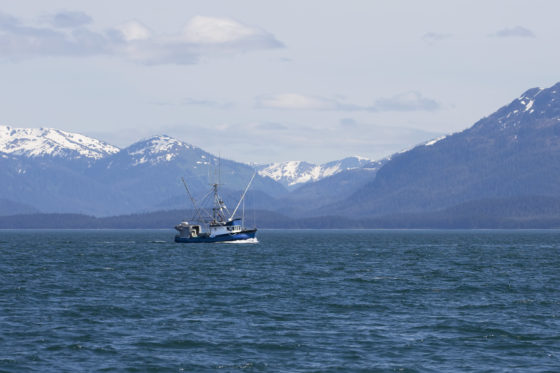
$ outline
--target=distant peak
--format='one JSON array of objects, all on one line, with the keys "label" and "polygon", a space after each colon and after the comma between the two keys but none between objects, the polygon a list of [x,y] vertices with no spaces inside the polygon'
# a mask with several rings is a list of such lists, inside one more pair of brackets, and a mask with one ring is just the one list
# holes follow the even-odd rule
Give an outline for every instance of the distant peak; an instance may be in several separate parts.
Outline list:
[{"label": "distant peak", "polygon": [[550,119],[560,119],[560,83],[557,83],[549,88],[532,88],[526,91],[520,96],[507,105],[504,106],[494,113],[475,124],[474,128],[485,128],[489,126],[492,128],[497,128],[501,130],[531,126],[538,121]]},{"label": "distant peak", "polygon": [[537,87],[533,88],[532,88],[523,93],[519,98],[519,100],[525,99],[527,98],[531,99],[538,95],[544,89]]},{"label": "distant peak", "polygon": [[171,151],[176,147],[189,149],[194,147],[191,145],[167,135],[155,135],[141,140],[129,146],[128,148],[131,154],[141,152],[147,151],[150,153],[166,153]]},{"label": "distant peak", "polygon": [[318,165],[304,161],[290,161],[278,162],[265,165],[261,165],[256,167],[261,176],[269,177],[279,182],[288,187],[294,187],[298,185],[317,181],[345,170],[360,168],[373,161],[366,158],[358,156],[352,156],[346,158],[325,163]]},{"label": "distant peak", "polygon": [[199,149],[191,145],[167,135],[156,135],[141,140],[129,146],[126,150],[128,154],[136,159],[134,165],[144,164],[145,163],[156,164],[162,162],[168,162],[174,159],[182,152],[186,150],[199,150]]},{"label": "distant peak", "polygon": [[74,159],[79,158],[87,158],[98,159],[114,153],[119,152],[118,148],[96,139],[91,138],[84,135],[64,131],[52,128],[17,128],[9,126],[0,126],[0,152],[9,153],[16,155],[31,157],[53,156],[57,157]]},{"label": "distant peak", "polygon": [[559,82],[548,88],[542,88],[538,87],[532,88],[524,92],[517,100],[532,99],[537,99],[537,96],[541,101],[541,98],[545,100],[552,98],[557,98],[560,94],[560,82]]},{"label": "distant peak", "polygon": [[164,134],[161,135],[157,135],[151,136],[140,141],[158,141],[156,140],[163,141],[180,141],[169,136]]}]

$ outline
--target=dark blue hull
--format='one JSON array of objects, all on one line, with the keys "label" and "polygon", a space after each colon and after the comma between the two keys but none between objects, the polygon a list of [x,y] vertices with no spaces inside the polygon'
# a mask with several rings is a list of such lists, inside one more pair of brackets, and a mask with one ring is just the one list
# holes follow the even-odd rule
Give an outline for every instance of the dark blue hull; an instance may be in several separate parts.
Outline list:
[{"label": "dark blue hull", "polygon": [[252,230],[248,230],[237,233],[228,234],[220,235],[213,237],[185,237],[175,236],[175,243],[214,243],[218,242],[241,241],[250,239],[254,239],[256,236],[256,229]]}]

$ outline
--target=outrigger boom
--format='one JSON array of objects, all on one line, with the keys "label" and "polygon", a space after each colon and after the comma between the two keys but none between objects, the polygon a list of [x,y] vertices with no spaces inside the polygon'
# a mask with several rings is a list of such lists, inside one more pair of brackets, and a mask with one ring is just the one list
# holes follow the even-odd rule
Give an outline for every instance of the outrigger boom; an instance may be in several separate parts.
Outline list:
[{"label": "outrigger boom", "polygon": [[240,206],[242,201],[243,201],[248,190],[252,182],[256,175],[256,170],[253,175],[243,193],[239,201],[232,214],[228,220],[232,220],[235,214]]}]

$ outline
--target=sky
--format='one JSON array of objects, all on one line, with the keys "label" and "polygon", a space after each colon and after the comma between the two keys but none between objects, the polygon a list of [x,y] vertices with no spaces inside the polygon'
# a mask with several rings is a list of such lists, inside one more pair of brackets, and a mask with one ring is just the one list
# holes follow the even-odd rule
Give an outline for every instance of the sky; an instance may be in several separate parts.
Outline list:
[{"label": "sky", "polygon": [[0,1],[0,124],[16,127],[51,127],[92,136],[122,148],[153,135],[165,134],[236,161],[262,163],[298,160],[320,163],[355,155],[378,159],[442,135],[464,130],[533,87],[549,87],[560,80],[558,39],[560,35],[560,1],[461,1],[443,0],[405,1],[253,0],[157,1],[130,0],[62,1]]}]

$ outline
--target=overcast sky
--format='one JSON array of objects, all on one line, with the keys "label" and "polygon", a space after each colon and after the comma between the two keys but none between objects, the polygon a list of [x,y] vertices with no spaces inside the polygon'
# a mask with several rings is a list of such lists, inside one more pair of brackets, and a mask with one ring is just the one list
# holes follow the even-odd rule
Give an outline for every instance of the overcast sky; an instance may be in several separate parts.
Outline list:
[{"label": "overcast sky", "polygon": [[0,124],[18,127],[52,127],[93,136],[122,148],[151,135],[167,134],[226,158],[247,162],[298,160],[321,162],[357,155],[377,159],[438,136],[465,129],[534,86],[547,87],[559,81],[560,1],[395,1],[310,1],[214,0],[194,1],[103,1],[0,1],[0,11]]}]

